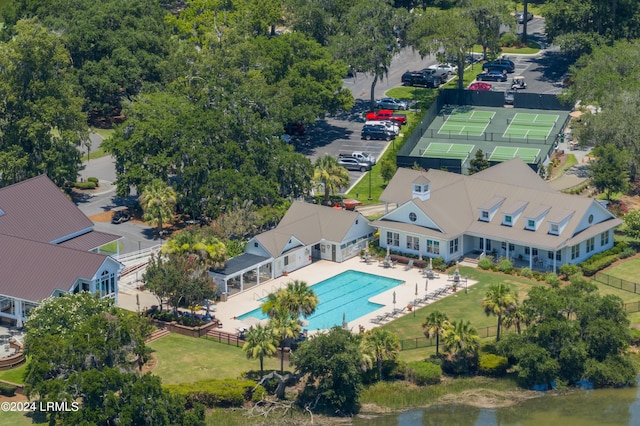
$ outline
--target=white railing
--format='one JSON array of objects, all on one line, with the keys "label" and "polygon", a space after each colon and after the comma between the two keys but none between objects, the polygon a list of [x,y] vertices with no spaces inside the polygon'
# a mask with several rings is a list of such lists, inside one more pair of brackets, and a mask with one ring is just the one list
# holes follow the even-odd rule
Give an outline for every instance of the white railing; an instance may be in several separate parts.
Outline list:
[{"label": "white railing", "polygon": [[146,257],[150,256],[152,254],[156,254],[160,249],[162,245],[155,245],[155,246],[133,252],[120,254],[111,256],[122,263],[126,262]]}]

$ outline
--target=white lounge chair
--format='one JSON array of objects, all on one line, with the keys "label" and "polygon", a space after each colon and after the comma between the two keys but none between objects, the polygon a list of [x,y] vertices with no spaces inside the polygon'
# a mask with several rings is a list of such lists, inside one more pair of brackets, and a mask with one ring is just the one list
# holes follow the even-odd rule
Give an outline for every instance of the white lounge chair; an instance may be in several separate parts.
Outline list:
[{"label": "white lounge chair", "polygon": [[414,261],[412,258],[404,268],[405,271],[413,268]]}]

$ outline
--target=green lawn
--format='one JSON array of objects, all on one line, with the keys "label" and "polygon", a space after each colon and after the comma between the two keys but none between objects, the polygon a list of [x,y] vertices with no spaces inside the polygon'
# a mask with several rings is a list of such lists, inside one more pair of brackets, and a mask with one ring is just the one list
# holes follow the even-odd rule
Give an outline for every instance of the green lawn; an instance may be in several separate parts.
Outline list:
[{"label": "green lawn", "polygon": [[24,384],[24,376],[26,369],[26,363],[14,369],[0,371],[0,380],[3,380],[18,384]]},{"label": "green lawn", "polygon": [[118,241],[114,241],[112,242],[102,246],[99,248],[99,252],[109,254],[113,254],[117,253],[117,248],[118,246],[121,251],[123,247],[123,242]]},{"label": "green lawn", "polygon": [[[167,336],[150,343],[148,346],[153,350],[153,354],[157,360],[157,366],[152,370],[153,374],[158,375],[162,380],[163,384],[177,384],[214,378],[219,379],[240,377],[243,372],[254,370],[259,370],[259,360],[248,360],[241,348],[204,339],[198,339],[172,333]],[[280,358],[265,358],[264,366],[265,370],[280,370]],[[285,359],[285,371],[289,365]]]},{"label": "green lawn", "polygon": [[459,288],[457,292],[449,295],[441,300],[418,309],[415,313],[404,316],[382,326],[396,335],[402,340],[423,336],[421,324],[429,313],[437,310],[445,313],[452,320],[469,319],[474,327],[479,328],[493,326],[497,324],[496,318],[492,316],[486,316],[482,307],[481,302],[488,288],[494,283],[505,282],[512,286],[513,290],[518,292],[520,298],[523,299],[533,285],[543,285],[533,281],[519,277],[487,272],[478,269],[467,267],[460,267],[460,273],[479,282],[468,288],[467,293],[463,288]]},{"label": "green lawn", "polygon": [[632,258],[613,267],[603,272],[609,275],[625,280],[632,282],[640,282],[640,258]]}]

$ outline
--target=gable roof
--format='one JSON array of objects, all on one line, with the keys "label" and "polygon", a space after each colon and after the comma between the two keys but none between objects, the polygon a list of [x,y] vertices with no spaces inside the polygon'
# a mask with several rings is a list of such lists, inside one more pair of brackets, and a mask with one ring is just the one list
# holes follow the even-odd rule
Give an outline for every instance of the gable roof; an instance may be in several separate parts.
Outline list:
[{"label": "gable roof", "polygon": [[[2,270],[0,294],[25,300],[34,301],[40,301],[52,295],[56,289],[68,291],[80,277],[90,281],[109,257],[99,254],[76,250],[46,243],[0,234],[0,272]],[[24,260],[31,259],[30,263]]]},{"label": "gable roof", "polygon": [[295,238],[305,245],[311,245],[324,240],[336,242],[342,242],[347,233],[358,218],[367,221],[360,213],[344,210],[339,210],[329,207],[303,202],[295,201],[291,206],[276,228],[256,236],[261,245],[274,257],[280,256],[291,238]]},{"label": "gable roof", "polygon": [[[590,208],[601,208],[595,200],[579,196],[564,194],[551,188],[520,159],[516,158],[499,164],[471,176],[466,176],[432,169],[427,172],[400,168],[381,196],[382,201],[398,203],[404,206],[413,203],[425,213],[442,230],[441,237],[448,238],[467,233],[527,244],[555,248],[560,247],[580,232],[584,238],[597,234],[597,229],[617,226],[622,222],[607,211],[606,226],[593,226],[578,232],[580,222]],[[420,174],[425,174],[431,182],[431,197],[425,201],[412,197],[412,181]],[[502,216],[513,211],[516,206],[522,209],[518,221],[512,226],[503,225]],[[568,220],[560,235],[549,235],[547,222],[559,220]],[[534,231],[525,229],[525,218],[536,218],[546,212],[545,221]],[[480,211],[490,209],[499,204],[495,218],[488,222],[479,220]],[[390,226],[390,221],[385,218],[394,212],[373,223],[374,227]],[[438,234],[433,230],[425,230],[425,234]]]},{"label": "gable roof", "polygon": [[41,175],[0,189],[0,209],[5,213],[0,216],[0,234],[10,235],[34,241],[49,242],[57,243],[71,237],[91,230],[93,224],[60,190],[46,175]]}]

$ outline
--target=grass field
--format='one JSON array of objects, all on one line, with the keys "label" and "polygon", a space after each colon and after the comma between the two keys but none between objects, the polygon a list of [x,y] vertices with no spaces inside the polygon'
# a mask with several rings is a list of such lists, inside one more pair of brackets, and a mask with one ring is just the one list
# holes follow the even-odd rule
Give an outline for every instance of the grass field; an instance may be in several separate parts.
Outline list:
[{"label": "grass field", "polygon": [[[148,344],[157,360],[157,364],[152,373],[159,376],[164,384],[175,384],[215,378],[219,379],[240,377],[243,372],[254,370],[259,370],[259,360],[248,360],[241,348],[216,342],[202,338],[198,339],[173,333]],[[280,358],[265,358],[264,363],[265,370],[280,370]],[[285,370],[289,367],[285,359]]]}]

